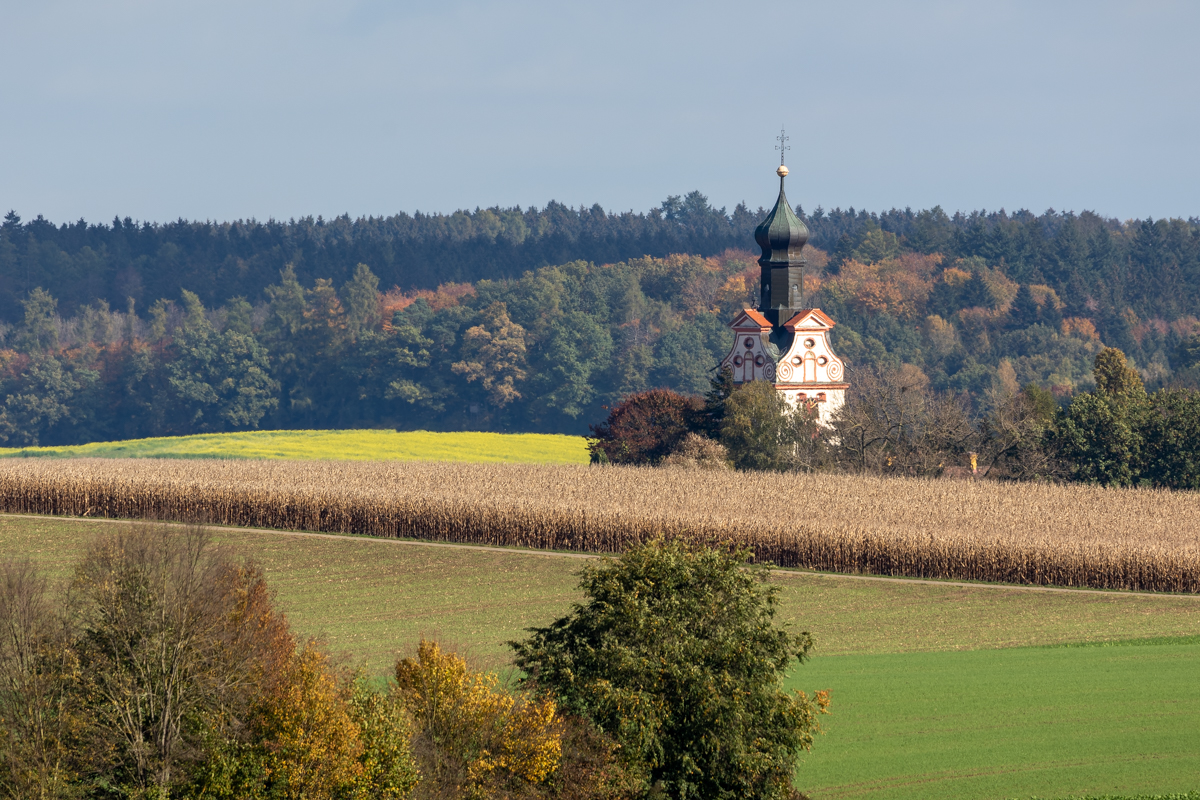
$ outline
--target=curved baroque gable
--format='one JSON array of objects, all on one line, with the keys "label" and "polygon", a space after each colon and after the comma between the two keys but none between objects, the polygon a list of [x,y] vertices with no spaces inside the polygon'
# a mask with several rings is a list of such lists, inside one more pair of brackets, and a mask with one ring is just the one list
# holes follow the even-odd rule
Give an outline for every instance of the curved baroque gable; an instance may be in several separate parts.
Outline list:
[{"label": "curved baroque gable", "polygon": [[771,324],[754,309],[745,309],[729,326],[735,333],[734,345],[719,366],[723,369],[727,367],[731,370],[734,382],[741,383],[757,380],[775,381],[776,377],[776,367],[775,356],[772,351],[778,352],[770,343]]}]

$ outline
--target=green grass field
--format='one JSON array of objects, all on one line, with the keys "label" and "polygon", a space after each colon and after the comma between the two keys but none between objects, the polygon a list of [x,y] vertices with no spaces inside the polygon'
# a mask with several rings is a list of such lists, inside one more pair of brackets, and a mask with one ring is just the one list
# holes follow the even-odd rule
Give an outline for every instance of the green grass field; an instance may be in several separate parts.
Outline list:
[{"label": "green grass field", "polygon": [[589,457],[583,437],[548,434],[507,434],[484,432],[441,433],[424,431],[400,432],[389,430],[340,430],[336,431],[261,431],[154,438],[58,447],[0,448],[0,457],[89,457],[200,458],[385,461],[399,460],[543,463],[588,463]]},{"label": "green grass field", "polygon": [[789,683],[798,688],[832,688],[833,714],[826,718],[826,731],[797,772],[797,784],[816,798],[985,798],[1188,791],[1200,784],[1200,637],[1175,643],[1105,647],[1026,648],[956,652],[833,656],[816,659],[793,675]]},{"label": "green grass field", "polygon": [[[795,670],[788,683],[800,689],[832,689],[833,705],[824,734],[798,769],[797,784],[815,798],[988,798],[1115,794],[1162,794],[1200,787],[1200,598],[1145,596],[858,580],[850,577],[779,573],[785,622],[814,632],[818,645],[813,661]],[[582,560],[544,554],[486,551],[347,537],[321,538],[220,529],[215,540],[262,563],[294,627],[303,634],[322,634],[330,647],[382,674],[424,634],[466,651],[480,667],[499,668],[507,662],[505,642],[564,613],[577,597],[574,575]],[[0,557],[28,556],[59,581],[106,523],[0,517]],[[1060,646],[1122,641],[1122,646]]]}]

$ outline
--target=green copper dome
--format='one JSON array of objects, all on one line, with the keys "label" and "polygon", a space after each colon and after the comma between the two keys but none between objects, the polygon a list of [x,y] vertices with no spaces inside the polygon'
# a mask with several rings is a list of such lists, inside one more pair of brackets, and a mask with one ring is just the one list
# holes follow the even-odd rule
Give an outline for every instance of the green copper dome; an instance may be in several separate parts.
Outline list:
[{"label": "green copper dome", "polygon": [[755,240],[763,251],[758,263],[767,266],[792,266],[801,264],[801,251],[808,239],[809,232],[804,222],[799,219],[790,206],[784,192],[785,168],[781,168],[779,196],[775,205],[767,216],[755,231]]}]

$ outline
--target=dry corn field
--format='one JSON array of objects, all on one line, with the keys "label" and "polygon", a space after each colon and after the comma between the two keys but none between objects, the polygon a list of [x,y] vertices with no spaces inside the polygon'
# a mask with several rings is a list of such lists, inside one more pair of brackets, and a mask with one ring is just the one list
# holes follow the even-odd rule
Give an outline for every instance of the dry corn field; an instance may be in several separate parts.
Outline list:
[{"label": "dry corn field", "polygon": [[0,512],[117,518],[201,519],[217,524],[359,534],[464,543],[616,553],[630,544],[658,536],[746,545],[759,559],[784,566],[848,573],[1152,591],[1200,593],[1200,493],[818,475],[814,476],[612,467],[487,464],[77,459],[62,460],[17,459],[0,462]]}]

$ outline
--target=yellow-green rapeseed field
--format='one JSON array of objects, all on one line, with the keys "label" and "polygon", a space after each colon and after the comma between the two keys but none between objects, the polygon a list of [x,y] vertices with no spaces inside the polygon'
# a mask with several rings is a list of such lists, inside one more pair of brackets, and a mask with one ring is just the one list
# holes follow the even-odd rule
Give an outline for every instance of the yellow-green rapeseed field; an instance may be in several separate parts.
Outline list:
[{"label": "yellow-green rapeseed field", "polygon": [[553,464],[583,464],[589,461],[585,438],[576,436],[545,434],[507,434],[487,432],[449,432],[374,430],[296,430],[290,431],[261,431],[152,438],[56,447],[0,448],[0,457],[64,457],[169,458],[402,461],[493,462]]}]

